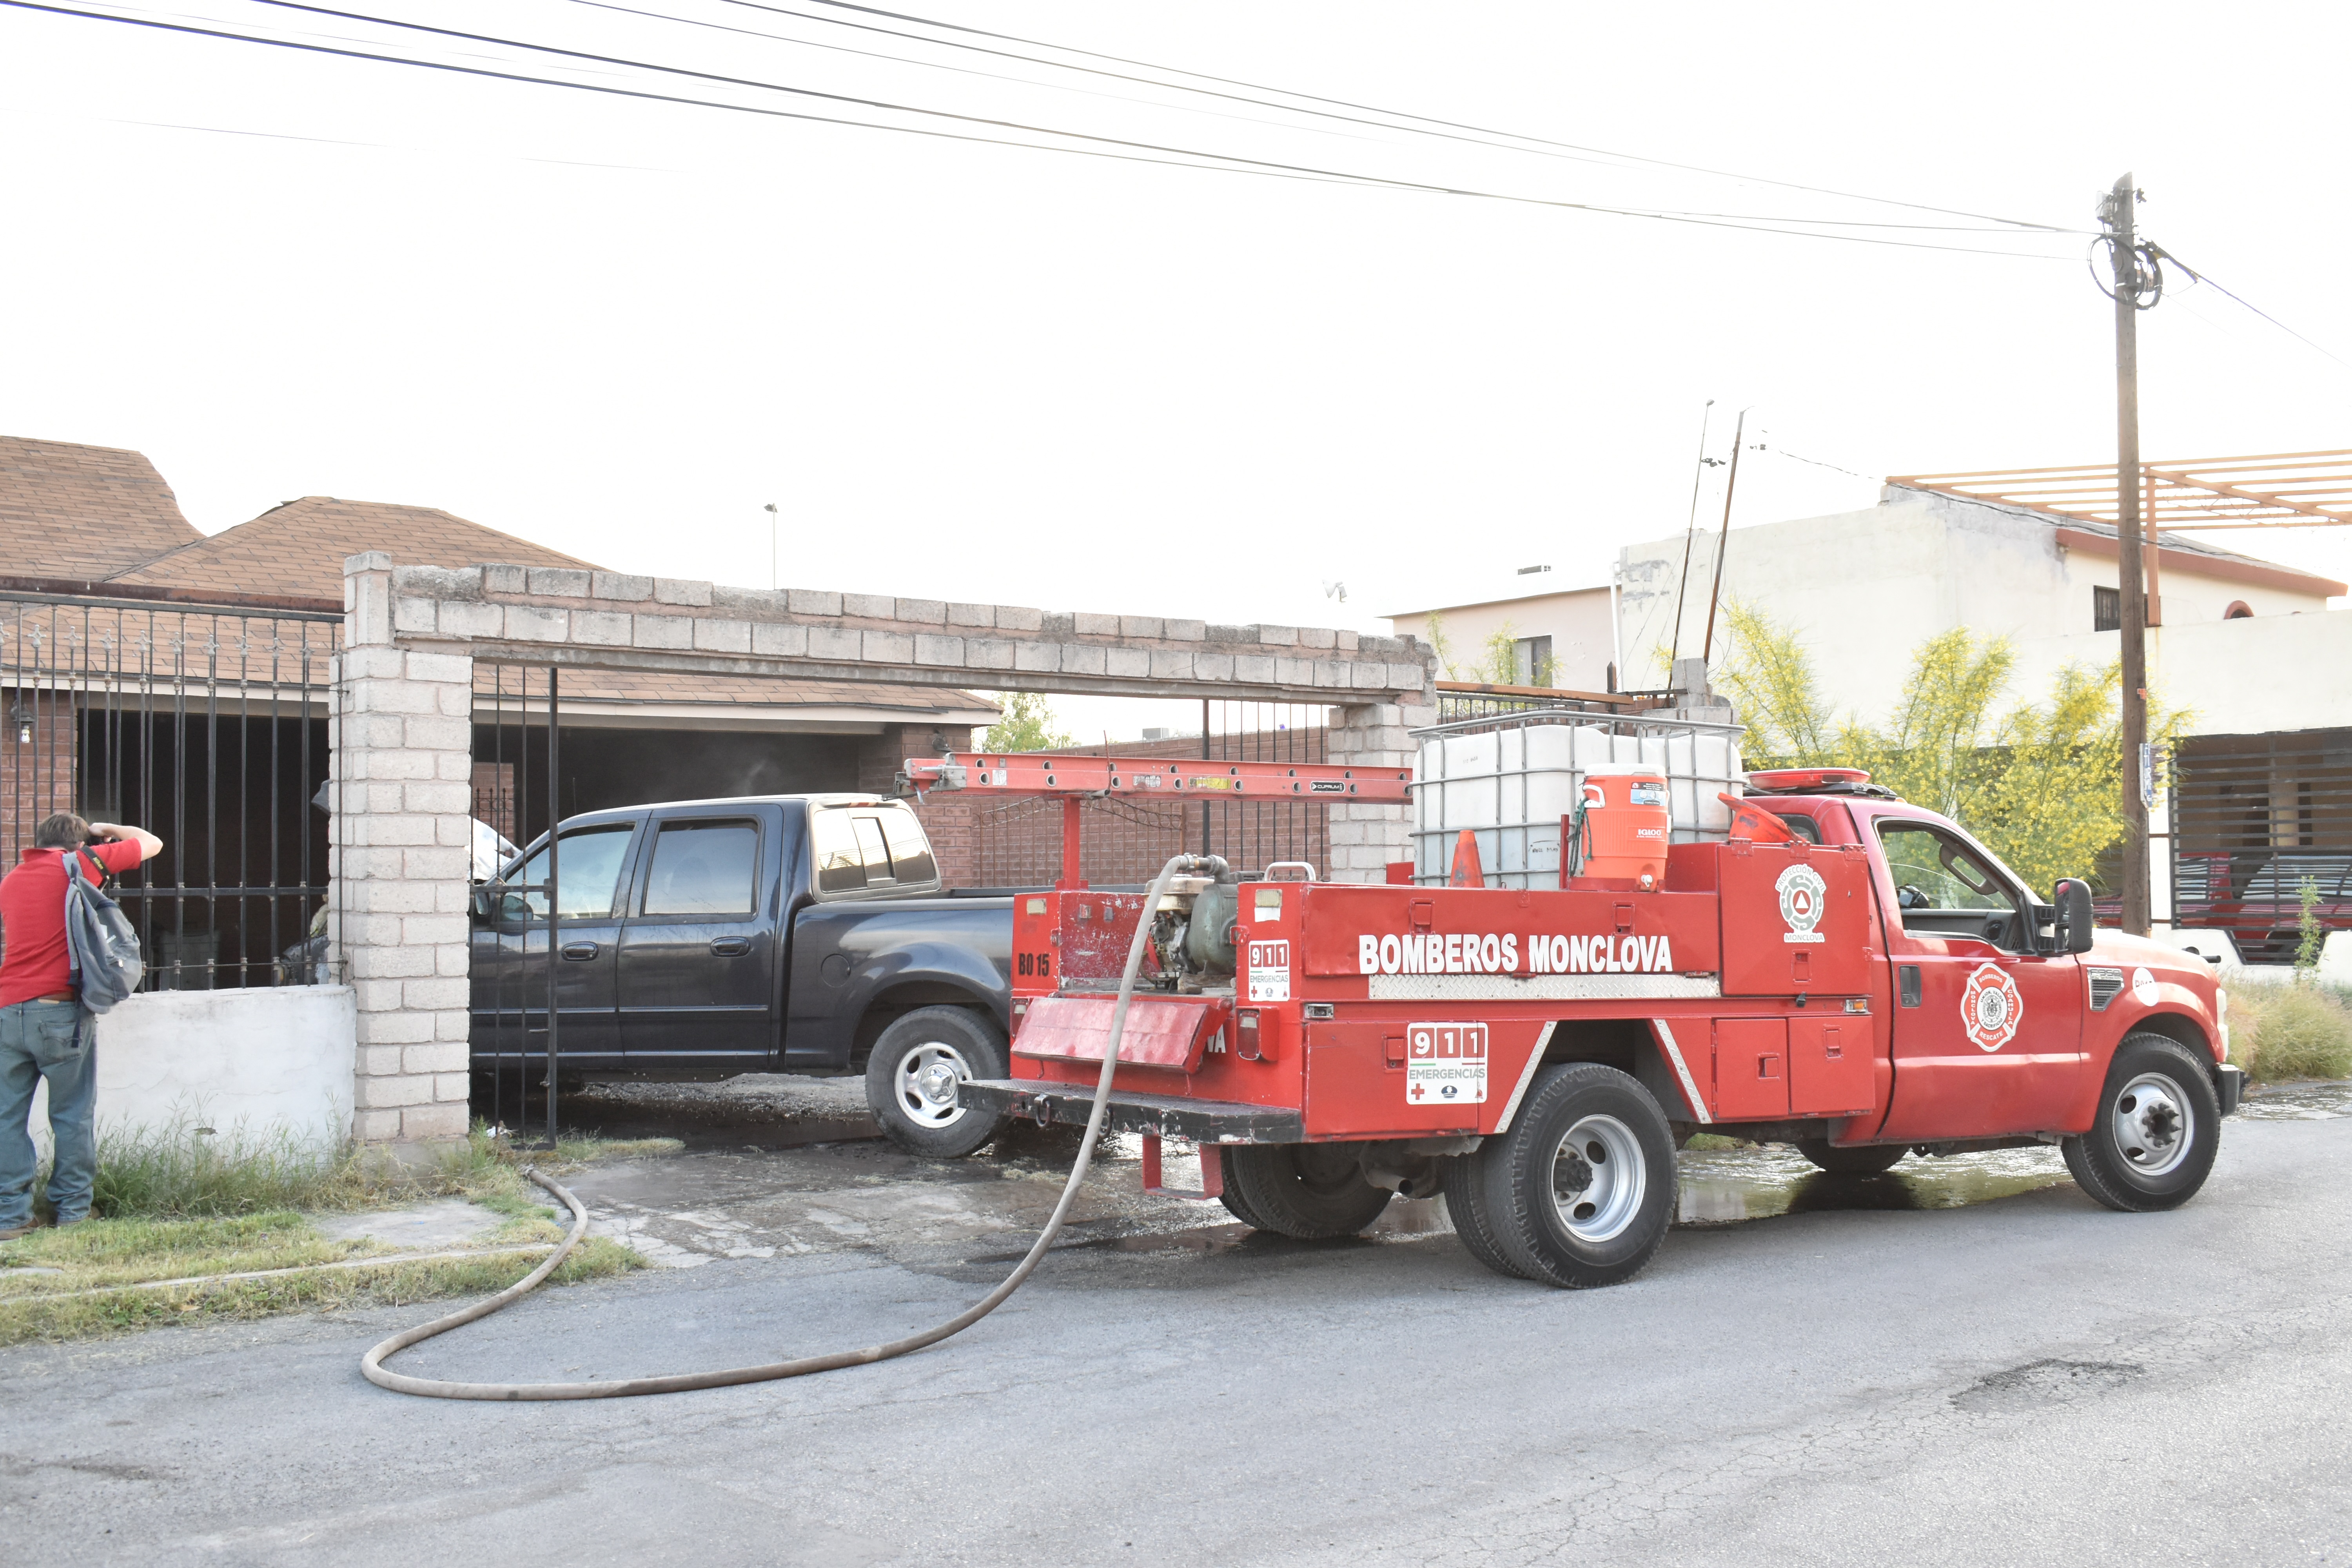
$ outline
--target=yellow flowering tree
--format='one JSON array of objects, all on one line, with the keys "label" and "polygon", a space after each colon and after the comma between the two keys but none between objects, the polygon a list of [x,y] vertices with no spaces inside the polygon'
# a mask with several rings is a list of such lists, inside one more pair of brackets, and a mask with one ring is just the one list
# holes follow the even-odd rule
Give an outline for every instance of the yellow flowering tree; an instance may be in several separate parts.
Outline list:
[{"label": "yellow flowering tree", "polygon": [[[1979,639],[1964,626],[1932,637],[1916,648],[1900,700],[1882,725],[1835,714],[1820,692],[1808,653],[1796,635],[1748,605],[1729,604],[1730,652],[1713,679],[1736,703],[1748,728],[1745,748],[1751,767],[1853,765],[1899,795],[1963,824],[2043,897],[2060,877],[2089,877],[2098,858],[2123,837],[2118,666],[2095,671],[2070,665],[2058,672],[2046,700],[2000,707],[2014,670],[2014,652],[2005,638]],[[2150,704],[2149,738],[2163,745],[2183,734],[2191,714]]]}]

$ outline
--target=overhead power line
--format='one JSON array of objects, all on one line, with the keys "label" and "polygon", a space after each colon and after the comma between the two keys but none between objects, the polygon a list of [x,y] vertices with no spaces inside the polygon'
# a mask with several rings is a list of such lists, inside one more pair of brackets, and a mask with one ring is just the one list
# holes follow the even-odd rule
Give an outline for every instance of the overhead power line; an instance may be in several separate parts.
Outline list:
[{"label": "overhead power line", "polygon": [[[1503,136],[1570,153],[1628,162],[1820,195],[1969,218],[2041,232],[2073,234],[2094,233],[2076,226],[2047,225],[1753,175],[1477,126],[1242,80],[1012,35],[837,0],[809,0],[831,8],[885,17],[940,29],[1072,54],[1254,90],[1274,92],[1316,103],[1322,103],[1488,136]],[[778,9],[751,0],[721,0],[727,4],[764,10]],[[974,47],[943,40],[930,40],[950,47]],[[1075,70],[1092,68],[1044,61]]]},{"label": "overhead power line", "polygon": [[[1087,90],[877,50],[857,49],[782,34],[617,4],[614,0],[568,0],[572,4],[632,16],[907,65],[1065,91]],[[1206,89],[940,39],[891,28],[876,27],[749,0],[720,0],[742,8],[832,26],[850,27],[919,43],[964,49],[1055,69],[1075,71],[1181,92],[1203,93]],[[1890,223],[1883,221],[1735,214],[1671,208],[1632,209],[1643,216],[1701,218],[1821,226],[1965,233],[2015,233],[2008,220],[1988,220],[1998,226]],[[1266,100],[1209,91],[1208,96],[1296,114],[1304,114],[1367,128],[1440,137],[1448,141],[1549,157],[1564,155],[1482,136],[1452,135],[1359,116],[1335,115]],[[1163,103],[1123,94],[1097,93],[1093,96],[1194,113],[1220,113],[1220,117],[1293,130],[1313,128]],[[1567,161],[1613,168],[1620,166],[1602,158],[1575,157]],[[279,0],[254,0],[259,4],[278,4]]]},{"label": "overhead power line", "polygon": [[296,39],[247,34],[151,17],[89,11],[35,0],[0,0],[7,7],[258,46],[632,99],[943,139],[1209,170],[1377,187],[1791,237],[2028,259],[2067,259],[2042,254],[1843,234],[1819,234],[1776,226],[1778,220],[1734,221],[1421,182],[1088,133],[729,76],[280,0],[255,0],[273,7],[727,86],[742,87],[864,109],[903,113],[1097,144],[1075,148],[696,98],[606,83],[546,77]]},{"label": "overhead power line", "polygon": [[2352,363],[2221,285],[2209,275],[2200,272],[2161,247],[2151,244],[2147,247],[2161,259],[2171,263],[2197,282],[2211,288],[2267,322],[2341,365],[2352,369]]}]

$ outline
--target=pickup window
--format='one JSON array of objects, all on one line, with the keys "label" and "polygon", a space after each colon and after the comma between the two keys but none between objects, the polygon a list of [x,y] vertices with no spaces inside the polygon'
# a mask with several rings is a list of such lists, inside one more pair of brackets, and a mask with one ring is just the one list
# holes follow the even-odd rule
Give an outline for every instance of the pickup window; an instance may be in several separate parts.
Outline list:
[{"label": "pickup window", "polygon": [[[634,827],[623,823],[562,834],[560,841],[561,856],[558,868],[562,915],[566,919],[610,917]],[[502,923],[518,923],[546,919],[547,902],[544,892],[518,893],[503,892],[498,915]],[[506,882],[536,887],[546,880],[548,852],[543,846],[517,871],[509,874]]]},{"label": "pickup window", "polygon": [[743,916],[754,911],[760,832],[755,822],[720,819],[664,822],[655,843],[643,910],[646,916]]},{"label": "pickup window", "polygon": [[813,811],[811,828],[816,889],[820,896],[919,889],[938,882],[937,866],[919,820],[902,805],[887,803],[874,805],[823,808]]},{"label": "pickup window", "polygon": [[1949,830],[1920,823],[1882,820],[1877,829],[1897,894],[1905,930],[1916,935],[1973,938],[2020,951],[2029,918],[2021,898],[1973,845]]},{"label": "pickup window", "polygon": [[1822,843],[1822,831],[1815,818],[1809,815],[1792,812],[1777,813],[1781,823],[1799,837],[1809,844],[1819,845]]}]

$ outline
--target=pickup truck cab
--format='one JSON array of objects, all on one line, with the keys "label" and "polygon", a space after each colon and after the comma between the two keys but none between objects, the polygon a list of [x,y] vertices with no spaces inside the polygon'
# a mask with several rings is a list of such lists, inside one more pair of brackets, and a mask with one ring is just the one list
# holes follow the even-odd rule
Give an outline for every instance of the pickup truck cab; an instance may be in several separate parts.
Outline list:
[{"label": "pickup truck cab", "polygon": [[[713,799],[634,806],[582,814],[559,825],[555,978],[559,1071],[705,1077],[744,1072],[867,1073],[869,1100],[888,1133],[907,1146],[939,1154],[966,1154],[994,1134],[995,1124],[957,1104],[956,1086],[971,1076],[1000,1077],[1007,1070],[1011,898],[945,890],[922,825],[904,802],[847,794]],[[474,892],[469,975],[472,1063],[477,1071],[543,1072],[548,1065],[548,840],[543,835]]]}]

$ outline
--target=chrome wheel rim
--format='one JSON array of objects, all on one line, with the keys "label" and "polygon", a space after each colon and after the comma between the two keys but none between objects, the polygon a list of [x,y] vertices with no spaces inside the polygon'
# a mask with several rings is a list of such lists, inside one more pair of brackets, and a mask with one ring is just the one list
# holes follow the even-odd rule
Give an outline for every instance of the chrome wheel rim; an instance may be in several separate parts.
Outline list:
[{"label": "chrome wheel rim", "polygon": [[1587,1244],[1607,1243],[1624,1234],[1636,1222],[1646,1191],[1648,1174],[1638,1141],[1629,1126],[1612,1116],[1594,1114],[1577,1121],[1556,1146],[1552,1162],[1553,1197],[1560,1224],[1575,1240]]},{"label": "chrome wheel rim", "polygon": [[2186,1161],[2196,1132],[2192,1105],[2175,1079],[2159,1073],[2143,1073],[2124,1086],[2110,1103],[2110,1125],[2115,1145],[2128,1170],[2140,1176],[2158,1177],[2169,1173]]},{"label": "chrome wheel rim", "polygon": [[896,1099],[902,1112],[917,1126],[931,1129],[950,1127],[964,1114],[959,1093],[961,1084],[973,1077],[968,1062],[954,1046],[936,1041],[912,1046],[902,1054],[894,1073]]}]

